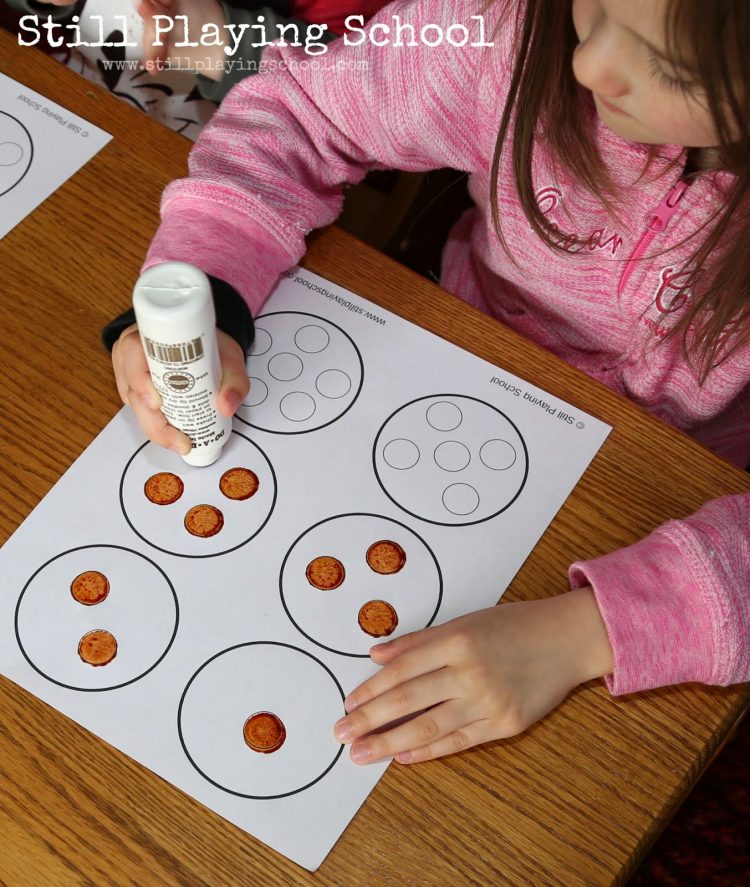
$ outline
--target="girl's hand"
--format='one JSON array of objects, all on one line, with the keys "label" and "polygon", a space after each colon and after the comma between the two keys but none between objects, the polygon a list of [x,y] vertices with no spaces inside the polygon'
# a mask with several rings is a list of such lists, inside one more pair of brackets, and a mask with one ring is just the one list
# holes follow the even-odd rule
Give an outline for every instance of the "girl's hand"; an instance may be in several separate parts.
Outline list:
[{"label": "girl's hand", "polygon": [[[152,382],[136,324],[123,331],[112,350],[112,359],[118,391],[124,404],[131,406],[144,432],[155,443],[182,455],[187,454],[191,448],[191,441],[187,435],[170,425],[160,409],[161,399]],[[217,343],[222,366],[222,379],[216,402],[217,409],[223,416],[232,416],[249,391],[249,383],[242,349],[236,341],[221,330],[217,330]]]},{"label": "girl's hand", "polygon": [[[591,588],[582,588],[550,599],[501,605],[460,617],[443,625],[412,633],[371,648],[370,657],[384,668],[353,691],[344,701],[348,714],[335,724],[334,733],[338,740],[352,744],[350,755],[356,763],[370,763],[393,756],[400,763],[414,763],[450,754],[484,742],[517,735],[557,706],[576,685],[612,671],[612,651]],[[372,733],[401,718],[410,719],[381,733]]]},{"label": "girl's hand", "polygon": [[159,42],[163,45],[154,45],[156,34],[154,16],[169,16],[173,21],[178,15],[187,17],[192,41],[196,42],[196,35],[200,36],[203,26],[209,24],[216,25],[223,35],[227,19],[219,0],[139,0],[137,11],[144,21],[143,58],[145,64],[163,63],[179,64],[188,70],[196,70],[213,80],[220,80],[223,74],[223,63],[226,58],[223,46],[187,47],[174,48],[174,42],[183,42],[183,21],[176,21],[173,30],[160,34]]}]

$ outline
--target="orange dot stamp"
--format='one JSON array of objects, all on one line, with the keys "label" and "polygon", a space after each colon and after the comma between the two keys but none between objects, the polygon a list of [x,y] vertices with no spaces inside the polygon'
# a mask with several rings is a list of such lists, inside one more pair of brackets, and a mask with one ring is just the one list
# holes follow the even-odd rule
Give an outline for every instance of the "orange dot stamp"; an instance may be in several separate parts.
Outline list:
[{"label": "orange dot stamp", "polygon": [[398,625],[398,618],[395,609],[385,601],[379,600],[373,600],[364,604],[360,609],[358,615],[358,622],[361,630],[373,637],[383,637],[391,635]]},{"label": "orange dot stamp", "polygon": [[284,743],[286,736],[286,730],[284,724],[278,716],[270,712],[257,712],[248,718],[244,725],[243,734],[246,744],[254,751],[267,754],[277,751]]},{"label": "orange dot stamp", "polygon": [[185,527],[189,533],[195,536],[203,538],[208,538],[214,536],[221,531],[224,524],[224,520],[222,512],[214,506],[206,504],[201,504],[193,507],[187,512],[184,522]]},{"label": "orange dot stamp", "polygon": [[118,648],[116,639],[110,632],[103,629],[97,629],[88,632],[81,639],[78,646],[78,653],[82,661],[95,667],[106,666],[116,657]]},{"label": "orange dot stamp", "polygon": [[110,589],[109,579],[102,573],[93,569],[79,574],[73,581],[70,588],[73,598],[78,602],[87,606],[98,604],[106,598]]},{"label": "orange dot stamp", "polygon": [[319,556],[309,563],[306,570],[306,577],[309,583],[320,590],[332,590],[340,586],[345,578],[345,570],[343,565],[337,558],[330,556]]},{"label": "orange dot stamp", "polygon": [[256,474],[249,469],[241,467],[236,467],[227,470],[221,477],[219,483],[220,491],[229,499],[241,501],[251,498],[258,491],[259,485],[259,480]]},{"label": "orange dot stamp", "polygon": [[149,477],[144,486],[144,491],[147,498],[153,503],[161,506],[173,504],[182,496],[184,489],[184,484],[180,477],[170,472],[160,472]]},{"label": "orange dot stamp", "polygon": [[402,569],[406,562],[406,555],[404,550],[398,543],[388,540],[381,540],[374,543],[368,548],[366,556],[367,563],[374,572],[385,575],[397,573]]}]

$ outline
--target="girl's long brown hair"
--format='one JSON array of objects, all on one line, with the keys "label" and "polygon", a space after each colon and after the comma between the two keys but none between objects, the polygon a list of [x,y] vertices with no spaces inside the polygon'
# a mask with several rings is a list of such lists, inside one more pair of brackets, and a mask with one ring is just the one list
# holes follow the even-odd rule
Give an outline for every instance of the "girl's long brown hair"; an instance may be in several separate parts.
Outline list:
[{"label": "girl's long brown hair", "polygon": [[[700,233],[704,235],[690,262],[684,286],[693,293],[681,315],[663,339],[681,335],[685,355],[695,363],[701,383],[712,369],[750,341],[750,214],[746,197],[750,184],[750,0],[669,0],[665,19],[667,52],[677,65],[687,57],[695,70],[718,134],[721,168],[735,175],[722,208]],[[570,0],[528,0],[518,6],[519,16],[515,24],[517,53],[507,102],[503,113],[492,164],[492,215],[499,238],[504,242],[497,200],[498,166],[512,127],[513,134],[510,146],[518,196],[530,224],[540,237],[552,247],[565,252],[560,230],[546,217],[536,200],[532,169],[534,142],[543,137],[560,164],[616,211],[617,195],[590,135],[590,116],[582,112],[585,92],[573,76],[572,57],[578,41],[573,27]]]}]

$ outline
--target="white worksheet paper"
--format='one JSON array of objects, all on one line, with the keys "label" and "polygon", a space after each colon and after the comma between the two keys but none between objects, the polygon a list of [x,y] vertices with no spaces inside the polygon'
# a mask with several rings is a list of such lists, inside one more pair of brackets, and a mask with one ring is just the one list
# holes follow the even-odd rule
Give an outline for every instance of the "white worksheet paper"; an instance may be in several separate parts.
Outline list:
[{"label": "white worksheet paper", "polygon": [[[311,870],[318,867],[388,765],[355,766],[332,735],[332,724],[344,713],[343,696],[376,670],[366,656],[374,639],[359,627],[360,607],[371,601],[385,601],[399,620],[391,638],[496,603],[593,458],[611,429],[600,421],[314,274],[297,269],[284,276],[256,322],[256,339],[247,364],[253,385],[219,461],[208,468],[190,468],[177,456],[147,443],[128,409],[122,410],[78,459],[0,551],[3,585],[0,601],[0,672],[276,850]],[[282,721],[287,738],[275,752],[259,753],[245,744],[244,725],[257,712],[270,712]],[[87,632],[104,628],[117,638],[117,655],[108,665],[93,667],[80,659],[77,644]],[[106,575],[110,591],[102,602],[86,607],[71,596],[72,580],[88,570]],[[246,500],[229,500],[218,487],[224,471],[247,467],[258,477],[258,492]],[[220,531],[205,539],[186,532],[184,517],[195,505],[211,505],[224,516]],[[146,499],[145,482],[160,471],[176,474],[185,487],[177,501],[161,506]],[[395,573],[376,573],[367,562],[368,547],[382,540],[400,546],[406,560]],[[345,578],[334,588],[322,591],[308,580],[308,566],[321,555],[338,560]]]},{"label": "white worksheet paper", "polygon": [[110,135],[59,105],[5,75],[0,74],[0,240],[96,154],[111,139]]}]

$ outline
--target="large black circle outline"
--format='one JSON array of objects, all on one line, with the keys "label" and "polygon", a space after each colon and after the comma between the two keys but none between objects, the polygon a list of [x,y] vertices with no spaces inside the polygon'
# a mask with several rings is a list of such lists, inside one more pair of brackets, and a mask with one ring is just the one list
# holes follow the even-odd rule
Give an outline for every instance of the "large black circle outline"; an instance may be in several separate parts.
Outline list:
[{"label": "large black circle outline", "polygon": [[432,558],[437,570],[439,581],[439,587],[437,605],[425,628],[431,626],[439,611],[442,602],[443,592],[443,578],[440,565],[432,549],[419,533],[396,519],[383,515],[367,512],[350,512],[332,516],[319,521],[308,528],[296,538],[289,548],[282,562],[279,575],[279,588],[282,605],[290,621],[302,635],[317,646],[335,654],[353,658],[368,659],[370,655],[345,652],[326,645],[316,640],[302,629],[293,618],[285,600],[283,586],[283,577],[286,564],[291,553],[303,537],[325,523],[342,518],[353,517],[370,517],[393,522],[415,536],[425,547]]},{"label": "large black circle outline", "polygon": [[221,556],[237,550],[250,542],[263,530],[274,511],[278,495],[278,484],[275,471],[271,462],[264,450],[257,444],[240,432],[233,429],[231,433],[236,434],[246,440],[258,450],[265,459],[270,469],[274,484],[274,496],[267,516],[258,529],[246,540],[231,548],[218,552],[203,554],[187,554],[175,552],[161,547],[150,541],[137,530],[131,521],[125,509],[123,497],[124,479],[130,465],[140,451],[148,445],[150,441],[144,442],[129,459],[122,473],[119,490],[119,500],[122,513],[131,529],[141,540],[153,548],[163,553],[173,556],[194,559],[202,559]]},{"label": "large black circle outline", "polygon": [[0,113],[10,118],[20,125],[28,137],[31,153],[26,169],[18,180],[12,185],[4,191],[0,193],[0,197],[1,197],[8,193],[21,183],[29,171],[34,155],[34,144],[30,133],[26,126],[17,118],[6,112],[0,110]]},{"label": "large black circle outline", "polygon": [[[443,393],[439,394],[429,395],[416,398],[399,407],[388,416],[382,424],[374,440],[372,452],[372,460],[373,468],[377,482],[388,499],[402,511],[418,520],[434,525],[451,527],[470,526],[476,525],[493,519],[506,510],[514,503],[522,491],[528,478],[529,468],[529,459],[528,450],[523,436],[514,422],[502,411],[493,405],[473,396],[454,393]],[[432,397],[453,397],[471,400],[481,404],[500,414],[515,430],[521,442],[525,456],[525,471],[519,489],[510,501],[496,512],[488,516],[477,520],[459,523],[438,521],[426,518],[412,512],[402,505],[388,493],[379,475],[376,458],[378,442],[383,430],[390,420],[399,412],[418,402],[434,398]]]},{"label": "large black circle outline", "polygon": [[306,430],[286,431],[273,430],[252,423],[236,414],[237,420],[248,426],[270,434],[289,435],[297,435],[310,433],[321,430],[339,420],[352,408],[359,398],[364,381],[365,374],[363,361],[359,349],[349,334],[335,323],[324,317],[306,312],[287,310],[288,311],[269,312],[254,319],[255,324],[264,318],[278,315],[293,314],[320,320],[333,326],[349,340],[353,347],[359,362],[361,374],[360,383],[351,402],[343,412],[324,424]]},{"label": "large black circle outline", "polygon": [[[157,667],[164,659],[171,648],[177,633],[180,615],[178,598],[173,585],[166,573],[159,565],[144,554],[124,546],[101,543],[79,546],[60,553],[51,558],[38,568],[27,581],[20,595],[16,606],[14,620],[14,629],[17,642],[22,654],[30,666],[45,679],[58,686],[80,692],[102,692],[120,689],[142,679]],[[27,654],[21,641],[18,621],[21,602],[29,586],[38,574],[54,561],[69,554],[80,550],[102,548],[121,550],[139,556],[156,568],[165,580],[173,596],[175,607],[175,624],[173,633],[166,648],[157,661],[141,674],[123,683],[108,687],[83,688],[67,684],[50,677],[37,667]]]},{"label": "large black circle outline", "polygon": [[284,793],[273,795],[252,795],[229,789],[207,776],[195,762],[188,751],[183,735],[181,723],[181,715],[185,698],[191,685],[203,669],[220,656],[243,647],[266,645],[284,647],[301,653],[311,659],[323,668],[332,679],[341,696],[343,706],[345,695],[339,681],[328,666],[312,654],[293,645],[275,641],[254,641],[237,644],[225,649],[214,655],[201,665],[193,674],[189,680],[181,696],[177,713],[177,726],[180,742],[186,756],[194,768],[210,783],[223,791],[236,796],[256,800],[274,800],[290,796],[301,792],[309,788],[325,777],[340,759],[345,744],[341,744],[334,758],[325,770],[313,780],[300,788]]}]

